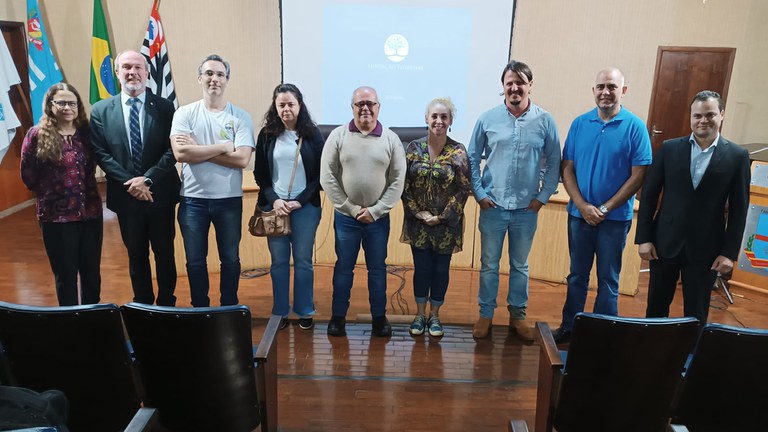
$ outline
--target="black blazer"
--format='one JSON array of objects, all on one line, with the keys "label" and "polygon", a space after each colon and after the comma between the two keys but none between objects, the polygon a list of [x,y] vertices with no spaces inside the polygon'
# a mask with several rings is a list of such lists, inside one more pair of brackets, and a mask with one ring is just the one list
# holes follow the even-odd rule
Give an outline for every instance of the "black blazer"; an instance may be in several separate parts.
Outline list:
[{"label": "black blazer", "polygon": [[[750,163],[747,150],[721,137],[698,187],[694,191],[690,171],[691,144],[688,136],[665,141],[656,154],[644,182],[641,197],[635,243],[639,244],[650,242],[654,243],[658,256],[666,258],[677,256],[684,248],[690,262],[710,265],[718,255],[722,255],[734,261],[738,258],[749,202]],[[727,223],[724,215],[726,202],[728,203],[728,214]],[[661,195],[661,202],[657,207]]]},{"label": "black blazer", "polygon": [[175,109],[173,103],[163,98],[158,97],[147,91],[144,113],[143,144],[141,173],[152,180],[153,184],[150,189],[153,194],[153,203],[139,201],[130,195],[123,183],[135,177],[130,144],[125,126],[120,95],[97,102],[92,108],[90,122],[91,144],[98,164],[107,175],[107,207],[114,212],[129,211],[145,206],[165,207],[174,205],[178,202],[181,183],[175,166],[176,162],[170,144],[170,133],[172,120]]},{"label": "black blazer", "polygon": [[[272,203],[279,198],[274,190],[272,181],[273,163],[272,156],[276,142],[277,136],[269,134],[262,128],[257,138],[254,163],[254,178],[260,189],[257,204],[262,210],[267,211],[272,209]],[[307,181],[307,185],[304,191],[297,196],[295,200],[304,205],[308,202],[320,208],[320,161],[324,144],[324,140],[319,129],[315,127],[311,136],[305,137],[300,151]]]}]

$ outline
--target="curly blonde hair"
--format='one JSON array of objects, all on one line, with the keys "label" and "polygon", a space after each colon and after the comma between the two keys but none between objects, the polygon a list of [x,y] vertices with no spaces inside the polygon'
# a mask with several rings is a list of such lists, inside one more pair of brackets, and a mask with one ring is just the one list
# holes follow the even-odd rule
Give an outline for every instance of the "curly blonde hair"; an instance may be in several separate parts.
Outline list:
[{"label": "curly blonde hair", "polygon": [[53,111],[53,99],[55,95],[61,91],[70,91],[76,96],[77,102],[77,116],[74,121],[74,127],[79,130],[82,127],[86,126],[88,121],[81,98],[78,92],[72,85],[64,83],[57,83],[50,87],[46,93],[43,103],[43,114],[38,125],[39,130],[38,134],[37,157],[42,161],[60,161],[62,156],[61,143],[63,138],[58,131],[58,121]]}]

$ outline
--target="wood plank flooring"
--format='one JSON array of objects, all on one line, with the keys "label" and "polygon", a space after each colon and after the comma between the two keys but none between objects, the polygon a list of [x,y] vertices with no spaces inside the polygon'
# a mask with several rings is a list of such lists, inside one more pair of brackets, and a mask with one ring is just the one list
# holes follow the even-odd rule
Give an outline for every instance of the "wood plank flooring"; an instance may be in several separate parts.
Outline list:
[{"label": "wood plank flooring", "polygon": [[[369,313],[364,268],[358,268],[348,318],[348,337],[332,338],[326,335],[326,322],[330,316],[332,267],[317,265],[315,297],[317,326],[311,330],[302,330],[294,323],[279,333],[279,418],[282,431],[503,431],[508,418],[524,418],[531,424],[534,419],[538,346],[524,343],[505,329],[508,315],[502,306],[497,310],[491,339],[476,341],[471,337],[471,325],[477,317],[477,271],[452,270],[451,283],[441,315],[447,334],[439,340],[428,336],[411,337],[406,330],[414,309],[410,268],[393,268],[388,280],[388,314],[393,321],[394,335],[390,338],[372,338],[365,315]],[[33,208],[31,207],[0,220],[0,300],[33,305],[56,305],[53,282]],[[114,215],[105,209],[105,236],[102,261],[102,301],[123,304],[132,299],[125,252]],[[768,297],[734,288],[735,304],[730,306],[720,293],[713,294],[710,321],[754,327],[768,328]],[[532,321],[546,321],[557,327],[565,294],[565,285],[531,280],[528,318]],[[258,340],[271,309],[271,287],[269,275],[241,279],[240,301],[250,307],[254,317],[254,340]],[[640,316],[644,314],[647,278],[645,273],[641,278],[640,292],[636,297],[620,296],[619,308],[622,315]],[[177,285],[178,306],[189,306],[189,287],[186,277],[181,277]],[[507,279],[502,275],[498,304],[504,305]],[[671,314],[682,315],[682,301],[677,298]],[[217,292],[218,275],[211,274],[212,293]],[[590,310],[595,294],[590,293],[587,304]],[[260,269],[243,274],[261,274]],[[217,303],[218,295],[212,295],[212,302]]]}]

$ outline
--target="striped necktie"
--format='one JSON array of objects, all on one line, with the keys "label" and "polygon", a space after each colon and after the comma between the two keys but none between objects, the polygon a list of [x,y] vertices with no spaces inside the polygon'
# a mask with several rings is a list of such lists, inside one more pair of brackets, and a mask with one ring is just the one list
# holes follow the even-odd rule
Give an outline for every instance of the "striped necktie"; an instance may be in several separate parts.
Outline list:
[{"label": "striped necktie", "polygon": [[130,136],[132,158],[135,174],[142,174],[141,170],[142,168],[142,144],[139,117],[141,102],[138,98],[132,98],[129,118]]}]

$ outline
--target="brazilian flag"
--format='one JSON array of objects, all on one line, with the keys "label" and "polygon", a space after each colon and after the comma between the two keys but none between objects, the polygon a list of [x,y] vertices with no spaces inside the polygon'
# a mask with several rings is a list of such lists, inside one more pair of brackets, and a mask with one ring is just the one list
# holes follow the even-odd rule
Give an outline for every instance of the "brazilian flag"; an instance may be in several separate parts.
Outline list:
[{"label": "brazilian flag", "polygon": [[92,51],[90,75],[90,103],[93,104],[101,100],[117,94],[117,81],[114,70],[108,31],[102,5],[101,0],[94,0],[93,26],[92,39]]}]

